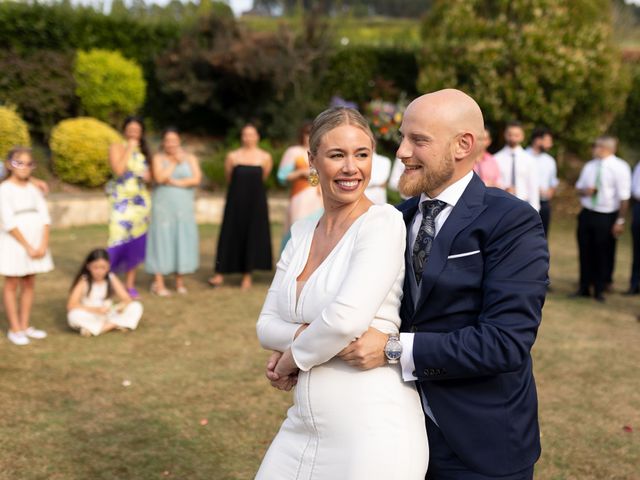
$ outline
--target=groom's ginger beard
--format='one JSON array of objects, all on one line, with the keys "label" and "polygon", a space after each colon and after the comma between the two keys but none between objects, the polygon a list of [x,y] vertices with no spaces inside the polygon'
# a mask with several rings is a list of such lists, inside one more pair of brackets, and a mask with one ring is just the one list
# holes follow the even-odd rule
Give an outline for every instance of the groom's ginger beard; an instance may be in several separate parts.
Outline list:
[{"label": "groom's ginger beard", "polygon": [[450,181],[454,174],[455,168],[455,163],[452,154],[447,152],[442,162],[438,165],[436,169],[427,169],[426,165],[422,164],[423,175],[419,176],[415,174],[409,175],[403,174],[399,181],[398,187],[400,192],[404,195],[408,197],[418,196],[424,193],[428,195],[428,193],[438,189],[443,185]]}]

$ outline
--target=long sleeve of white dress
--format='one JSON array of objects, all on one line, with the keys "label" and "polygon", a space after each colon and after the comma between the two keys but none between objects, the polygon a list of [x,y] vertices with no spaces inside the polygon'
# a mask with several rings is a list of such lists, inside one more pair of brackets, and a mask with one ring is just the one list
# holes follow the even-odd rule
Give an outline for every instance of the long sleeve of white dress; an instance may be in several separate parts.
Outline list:
[{"label": "long sleeve of white dress", "polygon": [[297,245],[296,239],[292,237],[288,242],[277,265],[275,275],[266,297],[265,302],[257,323],[257,335],[261,345],[263,348],[282,352],[290,347],[296,332],[301,325],[297,323],[293,323],[281,318],[278,309],[278,294],[282,286],[287,271],[289,267],[293,252]]},{"label": "long sleeve of white dress", "polygon": [[[404,252],[406,241],[406,229],[400,213],[392,207],[387,206],[368,213],[357,233],[353,249],[348,260],[347,273],[341,280],[337,295],[329,305],[310,323],[309,327],[294,340],[291,347],[295,362],[302,371],[306,371],[331,359],[352,341],[363,334],[368,328],[393,289],[401,289],[404,270]],[[399,292],[394,292],[398,298]]]}]

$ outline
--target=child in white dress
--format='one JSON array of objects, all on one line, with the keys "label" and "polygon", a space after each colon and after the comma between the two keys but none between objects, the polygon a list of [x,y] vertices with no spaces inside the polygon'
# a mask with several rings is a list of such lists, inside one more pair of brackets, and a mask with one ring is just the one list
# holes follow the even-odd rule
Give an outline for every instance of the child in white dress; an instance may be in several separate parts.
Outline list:
[{"label": "child in white dress", "polygon": [[[0,184],[0,275],[5,276],[4,291],[4,304],[9,324],[8,339],[15,345],[28,345],[31,339],[44,339],[47,335],[45,331],[36,329],[29,325],[34,294],[35,274],[53,271],[53,263],[48,249],[50,218],[45,200],[40,190],[29,180],[35,166],[30,149],[18,146],[9,152],[6,163],[9,177]],[[18,290],[20,290],[20,309],[18,305]]]},{"label": "child in white dress", "polygon": [[[137,301],[133,301],[125,288],[116,275],[110,272],[109,254],[105,249],[97,249],[90,252],[85,260],[72,285],[67,307],[68,313],[68,323],[71,328],[78,330],[82,336],[96,336],[115,329],[136,329],[143,313],[143,305]],[[120,303],[114,305],[111,299],[113,294],[119,298]]]}]

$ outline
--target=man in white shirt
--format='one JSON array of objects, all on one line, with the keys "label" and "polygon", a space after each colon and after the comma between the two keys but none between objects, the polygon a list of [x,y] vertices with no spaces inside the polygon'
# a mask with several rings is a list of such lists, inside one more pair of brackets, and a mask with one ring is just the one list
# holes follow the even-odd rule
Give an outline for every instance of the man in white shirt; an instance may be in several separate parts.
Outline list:
[{"label": "man in white shirt", "polygon": [[372,159],[371,177],[368,185],[365,191],[365,195],[375,204],[382,205],[387,203],[387,194],[386,189],[391,170],[391,162],[389,158],[374,152]]},{"label": "man in white shirt", "polygon": [[610,136],[601,136],[596,141],[593,148],[594,159],[586,163],[575,186],[583,208],[578,217],[578,240],[580,271],[580,286],[574,296],[582,296],[589,297],[593,287],[593,296],[597,301],[604,302],[604,293],[611,281],[615,262],[616,239],[624,230],[626,212],[631,194],[631,171],[629,165],[623,160],[615,156],[618,141]]},{"label": "man in white shirt", "polygon": [[633,170],[631,189],[633,200],[631,234],[632,232],[632,247],[633,259],[631,271],[630,283],[629,290],[625,293],[628,295],[635,295],[640,293],[640,163],[638,163]]},{"label": "man in white shirt", "polygon": [[508,123],[505,129],[504,138],[505,138],[506,146],[494,155],[501,173],[501,184],[506,191],[527,202],[534,208],[539,211],[540,209],[540,197],[537,167],[533,158],[523,149],[521,145],[524,140],[524,131],[521,123],[513,121]]},{"label": "man in white shirt", "polygon": [[534,159],[537,168],[540,197],[540,214],[545,234],[548,238],[549,227],[551,215],[551,200],[555,193],[558,183],[556,161],[548,152],[553,146],[553,137],[550,131],[545,128],[537,128],[532,132],[530,145],[525,151]]}]

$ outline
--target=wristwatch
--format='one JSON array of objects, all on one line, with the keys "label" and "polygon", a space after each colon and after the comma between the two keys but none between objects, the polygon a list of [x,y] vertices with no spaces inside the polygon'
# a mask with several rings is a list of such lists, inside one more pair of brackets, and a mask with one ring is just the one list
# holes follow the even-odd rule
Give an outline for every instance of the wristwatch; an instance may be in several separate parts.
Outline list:
[{"label": "wristwatch", "polygon": [[402,353],[402,344],[400,341],[398,334],[390,334],[385,347],[384,352],[389,364],[394,364],[398,363]]}]

